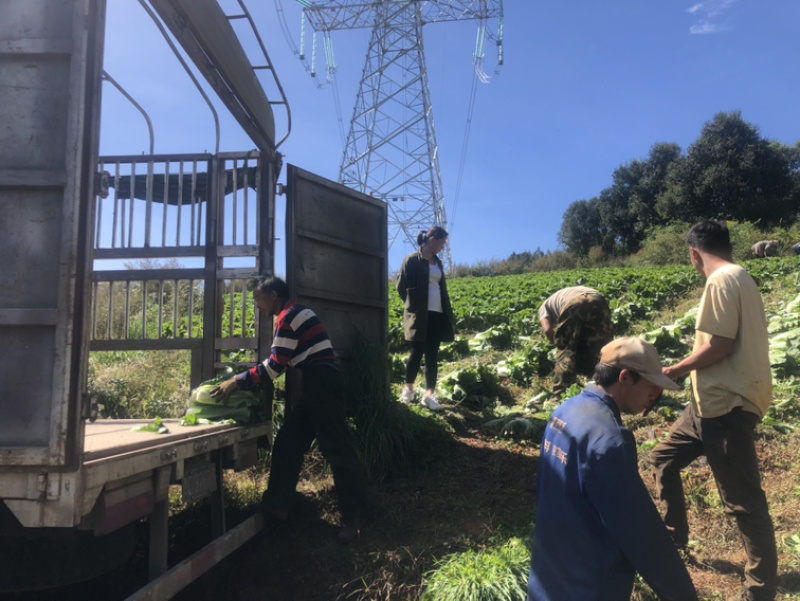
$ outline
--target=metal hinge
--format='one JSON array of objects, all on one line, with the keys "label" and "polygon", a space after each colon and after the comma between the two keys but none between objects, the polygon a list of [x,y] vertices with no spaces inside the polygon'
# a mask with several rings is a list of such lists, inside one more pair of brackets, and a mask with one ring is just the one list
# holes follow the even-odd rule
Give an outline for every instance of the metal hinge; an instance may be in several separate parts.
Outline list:
[{"label": "metal hinge", "polygon": [[94,190],[95,196],[102,198],[107,198],[109,194],[110,183],[111,174],[107,171],[104,171],[95,173]]},{"label": "metal hinge", "polygon": [[82,407],[83,407],[82,416],[83,419],[87,419],[91,422],[94,422],[98,418],[99,408],[97,397],[93,395],[85,394],[84,393]]}]

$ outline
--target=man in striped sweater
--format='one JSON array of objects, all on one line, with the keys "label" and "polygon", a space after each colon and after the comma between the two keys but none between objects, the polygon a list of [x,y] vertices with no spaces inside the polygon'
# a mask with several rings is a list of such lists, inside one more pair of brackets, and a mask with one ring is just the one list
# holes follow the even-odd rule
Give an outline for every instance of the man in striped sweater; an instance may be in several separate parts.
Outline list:
[{"label": "man in striped sweater", "polygon": [[274,518],[284,521],[288,518],[304,457],[316,437],[324,458],[331,466],[343,517],[343,527],[336,540],[345,545],[358,537],[369,510],[363,473],[345,418],[344,379],[325,327],[317,315],[309,308],[290,300],[288,286],[281,278],[269,277],[258,282],[253,293],[257,309],[263,314],[277,317],[272,349],[267,360],[223,383],[214,394],[225,399],[236,389],[247,389],[268,379],[274,380],[291,367],[302,370],[302,396],[287,411],[283,425],[277,433],[273,446],[268,488],[264,496],[265,509]]}]

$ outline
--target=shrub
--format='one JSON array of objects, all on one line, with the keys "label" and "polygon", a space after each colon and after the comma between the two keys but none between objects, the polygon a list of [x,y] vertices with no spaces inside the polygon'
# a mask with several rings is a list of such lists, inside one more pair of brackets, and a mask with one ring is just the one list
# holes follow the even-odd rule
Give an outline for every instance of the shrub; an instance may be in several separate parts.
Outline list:
[{"label": "shrub", "polygon": [[679,222],[663,227],[652,228],[647,235],[640,251],[630,257],[631,266],[655,266],[673,264],[689,264],[688,248],[686,242],[686,235],[690,226]]},{"label": "shrub", "polygon": [[574,254],[564,251],[553,251],[547,253],[542,257],[534,261],[530,271],[535,272],[563,271],[575,269],[577,265],[577,260]]},{"label": "shrub", "polygon": [[131,351],[127,352],[94,353],[90,355],[87,389],[88,394],[96,397],[100,407],[100,416],[104,418],[131,418],[180,417],[185,413],[190,393],[190,364],[186,351]]}]

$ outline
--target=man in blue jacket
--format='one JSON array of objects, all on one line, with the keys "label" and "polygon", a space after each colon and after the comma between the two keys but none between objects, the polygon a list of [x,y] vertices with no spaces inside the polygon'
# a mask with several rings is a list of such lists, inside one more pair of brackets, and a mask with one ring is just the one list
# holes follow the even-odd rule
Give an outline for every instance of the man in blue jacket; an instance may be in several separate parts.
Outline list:
[{"label": "man in blue jacket", "polygon": [[621,412],[641,415],[650,409],[664,389],[679,389],[678,385],[662,374],[662,366],[656,348],[637,337],[616,339],[604,346],[591,384],[581,394],[566,401],[555,411],[546,429],[541,448],[538,477],[538,506],[527,601],[629,601],[632,592],[635,573],[639,573],[660,599],[670,601],[697,601],[697,595],[687,570],[638,472],[636,445],[633,434],[622,425]]}]

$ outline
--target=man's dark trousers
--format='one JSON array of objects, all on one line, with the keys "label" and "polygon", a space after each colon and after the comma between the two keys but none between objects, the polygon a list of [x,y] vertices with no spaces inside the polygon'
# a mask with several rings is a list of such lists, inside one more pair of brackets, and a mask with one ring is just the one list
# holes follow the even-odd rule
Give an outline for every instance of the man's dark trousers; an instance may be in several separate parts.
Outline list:
[{"label": "man's dark trousers", "polygon": [[690,404],[671,428],[668,437],[653,449],[650,458],[655,474],[656,492],[664,513],[664,520],[677,545],[684,546],[688,543],[689,532],[686,508],[680,472],[701,455],[705,455],[715,479],[726,514],[735,518],[743,540],[748,559],[745,569],[745,587],[750,601],[771,601],[776,597],[777,555],[773,524],[768,511],[766,496],[761,486],[760,473],[754,442],[754,430],[760,420],[758,416],[739,407],[725,415],[713,418],[700,418]]},{"label": "man's dark trousers", "polygon": [[292,498],[296,489],[304,457],[316,437],[322,454],[331,467],[342,513],[345,521],[367,517],[368,507],[365,482],[362,467],[358,458],[345,417],[343,376],[335,367],[324,364],[303,368],[301,399],[293,405],[276,436],[272,452],[269,481],[266,499],[271,508],[283,511],[291,510]]}]

